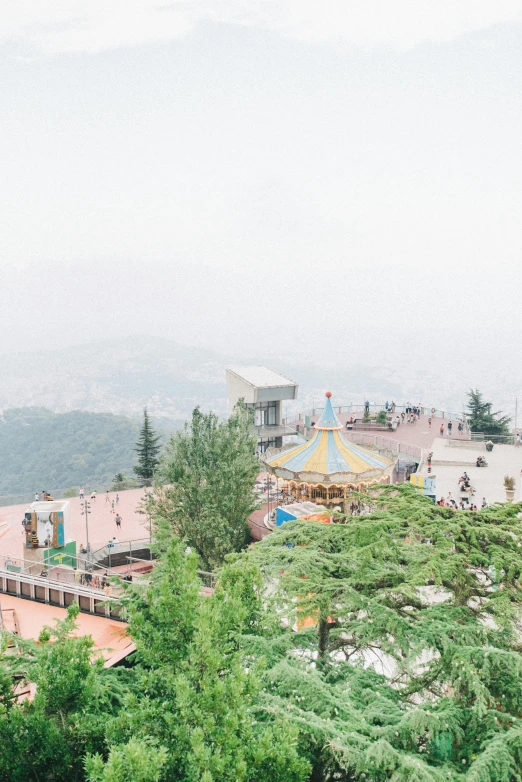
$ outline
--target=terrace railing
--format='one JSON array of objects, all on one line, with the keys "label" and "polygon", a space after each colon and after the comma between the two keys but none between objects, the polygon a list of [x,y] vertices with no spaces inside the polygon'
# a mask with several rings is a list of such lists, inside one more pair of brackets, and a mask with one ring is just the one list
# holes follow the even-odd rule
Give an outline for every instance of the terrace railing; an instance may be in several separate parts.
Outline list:
[{"label": "terrace railing", "polygon": [[[461,413],[436,409],[428,406],[421,406],[421,413],[427,415],[431,414],[433,409],[433,415],[447,420],[460,421],[466,424],[465,415]],[[311,417],[321,415],[324,406],[308,409],[283,420],[286,425],[290,426],[304,421],[305,417],[309,416]],[[347,405],[333,406],[334,411],[338,414],[343,414],[364,413],[365,407],[364,403],[351,403]],[[386,409],[384,404],[369,404],[370,413],[378,412]],[[395,415],[405,411],[406,405],[395,405]]]}]

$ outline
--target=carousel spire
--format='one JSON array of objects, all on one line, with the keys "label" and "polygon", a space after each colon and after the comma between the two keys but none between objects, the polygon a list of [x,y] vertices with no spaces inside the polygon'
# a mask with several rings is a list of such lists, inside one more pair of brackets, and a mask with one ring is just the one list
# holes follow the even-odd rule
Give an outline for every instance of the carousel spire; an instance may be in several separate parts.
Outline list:
[{"label": "carousel spire", "polygon": [[343,428],[333,409],[331,401],[332,393],[328,390],[325,395],[326,397],[326,402],[321,416],[315,425],[315,430],[340,430]]}]

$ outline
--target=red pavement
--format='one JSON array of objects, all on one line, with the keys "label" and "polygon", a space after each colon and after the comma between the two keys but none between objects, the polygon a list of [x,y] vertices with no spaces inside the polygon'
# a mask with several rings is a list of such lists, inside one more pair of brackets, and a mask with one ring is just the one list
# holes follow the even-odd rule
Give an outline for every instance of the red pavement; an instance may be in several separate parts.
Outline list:
[{"label": "red pavement", "polygon": [[[115,508],[115,513],[111,513],[111,503],[105,501],[105,496],[101,495],[91,502],[91,513],[89,517],[89,542],[93,550],[102,547],[115,535],[120,542],[149,538],[148,517],[137,512],[137,507],[145,494],[142,488],[118,492],[111,492],[109,496],[112,501],[118,495],[120,499]],[[0,507],[0,554],[23,558],[25,536],[22,531],[21,523],[28,504]],[[80,515],[80,497],[70,498],[72,538],[76,540],[78,545],[86,542],[86,531],[85,516]],[[122,528],[117,530],[115,522],[116,511],[122,518]],[[11,527],[2,535],[2,521]]]},{"label": "red pavement", "polygon": [[[406,416],[404,423],[401,423],[395,431],[381,431],[360,429],[358,428],[354,431],[386,437],[423,448],[429,448],[432,444],[434,439],[440,436],[439,432],[441,424],[444,424],[444,437],[448,438],[447,425],[449,420],[438,417],[433,417],[431,428],[429,427],[428,420],[429,416],[422,414],[416,423],[410,424],[406,423]],[[452,439],[462,439],[469,440],[470,437],[468,432],[459,433],[457,429],[458,421],[453,420]],[[358,421],[362,421],[362,413],[352,414],[347,413],[337,414],[341,423],[345,426],[351,415],[356,416]],[[319,416],[313,416],[311,420],[315,422],[319,420]]]}]

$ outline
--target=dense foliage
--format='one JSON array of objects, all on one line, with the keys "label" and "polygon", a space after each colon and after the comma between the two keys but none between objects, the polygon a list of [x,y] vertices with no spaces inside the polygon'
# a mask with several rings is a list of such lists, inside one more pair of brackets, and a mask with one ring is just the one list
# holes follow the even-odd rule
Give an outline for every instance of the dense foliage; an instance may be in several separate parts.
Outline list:
[{"label": "dense foliage", "polygon": [[521,619],[522,531],[517,514],[521,506],[497,506],[477,513],[441,508],[416,495],[408,485],[383,490],[372,515],[349,519],[349,523],[325,526],[296,521],[249,552],[248,560],[260,564],[266,577],[273,577],[280,614],[301,631],[291,636],[297,657],[282,649],[267,677],[273,711],[287,713],[300,729],[301,749],[313,764],[313,780],[366,778],[376,781],[465,779],[471,782],[508,782],[519,779],[522,766],[522,664]]},{"label": "dense foliage", "polygon": [[[71,638],[74,613],[49,637],[42,637],[42,645],[23,643],[21,656],[5,655],[0,673],[0,782],[87,780],[91,782],[155,782],[306,782],[310,764],[297,753],[297,731],[284,716],[271,715],[263,706],[261,666],[253,660],[247,669],[241,638],[255,632],[262,633],[272,619],[263,612],[259,573],[250,567],[224,569],[213,597],[201,597],[196,554],[187,555],[181,543],[172,538],[152,576],[152,583],[146,591],[130,586],[129,628],[136,641],[137,651],[133,668],[108,671],[100,664],[89,665],[90,640]],[[17,704],[12,687],[21,673],[37,684],[37,695],[31,703]]]},{"label": "dense foliage", "polygon": [[484,401],[482,392],[473,389],[468,392],[468,402],[466,414],[467,414],[469,427],[472,432],[481,432],[488,436],[497,435],[503,436],[509,434],[509,425],[512,419],[500,411],[492,412],[492,403]]},{"label": "dense foliage", "polygon": [[[33,779],[42,782],[74,782],[85,779],[84,762],[86,754],[104,750],[107,720],[117,715],[123,704],[122,696],[128,690],[125,670],[106,670],[101,661],[91,664],[92,640],[88,637],[72,638],[78,608],[70,608],[67,618],[41,636],[41,646],[17,639],[20,655],[5,654],[0,669],[0,781],[5,782],[28,782]],[[32,702],[26,702],[21,706],[17,701],[14,686],[25,677],[36,684],[36,694]]]},{"label": "dense foliage", "polygon": [[[80,485],[92,487],[110,483],[117,472],[133,475],[132,468],[136,460],[134,449],[139,433],[139,422],[133,419],[110,414],[75,411],[68,413],[54,413],[43,408],[20,408],[4,411],[0,418],[0,496],[27,492],[30,497],[35,491],[63,489],[74,486],[74,497]],[[172,435],[172,428],[165,426],[162,431],[166,437]]]},{"label": "dense foliage", "polygon": [[0,421],[0,495],[58,489],[74,486],[109,482],[117,471],[131,472],[135,457],[133,450],[140,429],[136,422],[122,416],[75,411],[68,413],[58,414],[42,408],[22,408],[4,411]]},{"label": "dense foliage", "polygon": [[154,474],[159,462],[159,456],[161,449],[160,441],[161,437],[154,432],[146,407],[143,414],[143,423],[135,449],[138,457],[138,464],[133,469],[138,478],[140,485],[150,487],[154,478]]},{"label": "dense foliage", "polygon": [[227,420],[221,422],[213,413],[203,414],[198,407],[193,412],[191,421],[182,432],[177,433],[167,446],[159,472],[164,485],[157,488],[150,509],[156,519],[156,532],[177,535],[198,554],[201,566],[207,570],[213,570],[222,563],[226,554],[241,550],[249,540],[248,517],[255,508],[253,486],[259,471],[259,462],[255,456],[256,438],[251,431],[251,421],[244,407],[238,405]]},{"label": "dense foliage", "polygon": [[[22,645],[21,655],[4,656],[0,674],[0,780],[88,780],[92,782],[255,782],[360,782],[443,782],[520,782],[522,765],[522,588],[522,532],[516,504],[499,505],[474,513],[436,506],[406,485],[375,490],[372,514],[331,525],[294,521],[241,554],[232,555],[221,569],[214,595],[202,597],[197,571],[199,557],[174,537],[163,536],[150,586],[128,586],[129,628],[137,647],[131,669],[109,671],[88,662],[89,640],[70,638],[72,618],[59,626],[52,641]],[[17,704],[11,686],[22,675],[38,684],[33,703]]]}]

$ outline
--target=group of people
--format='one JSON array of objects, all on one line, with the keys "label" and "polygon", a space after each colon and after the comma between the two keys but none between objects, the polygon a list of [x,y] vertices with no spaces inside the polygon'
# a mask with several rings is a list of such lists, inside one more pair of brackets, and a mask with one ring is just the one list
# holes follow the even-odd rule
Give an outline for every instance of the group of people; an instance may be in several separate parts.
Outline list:
[{"label": "group of people", "polygon": [[[436,504],[443,507],[449,507],[455,510],[461,510],[478,511],[478,505],[471,503],[466,503],[462,498],[458,504],[456,500],[451,497],[451,491],[446,498],[442,497]],[[483,498],[481,506],[482,509],[489,507],[485,498]]]},{"label": "group of people", "polygon": [[[448,437],[452,436],[453,423],[450,419],[447,424],[447,429]],[[444,423],[441,423],[439,430],[441,438],[444,436],[445,428]],[[463,432],[464,428],[463,422],[459,421],[458,424],[457,429],[459,433]],[[431,427],[432,421],[431,415],[428,420],[429,427]]]},{"label": "group of people", "polygon": [[[41,495],[41,500],[44,501],[53,501],[53,498],[48,491],[42,490]],[[40,495],[36,490],[34,497],[34,501],[36,502],[40,501]]]},{"label": "group of people", "polygon": [[469,493],[472,497],[475,493],[475,489],[471,484],[470,479],[466,471],[464,471],[463,475],[460,477],[458,482],[460,486],[460,491],[463,493]]},{"label": "group of people", "polygon": [[[79,498],[80,500],[84,500],[85,494],[85,490],[83,486],[80,486],[78,493],[79,493]],[[90,495],[90,499],[93,501],[97,500],[96,499],[96,491],[97,490],[93,489]]]}]

